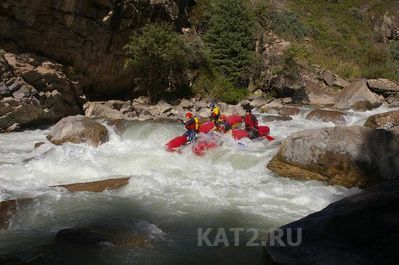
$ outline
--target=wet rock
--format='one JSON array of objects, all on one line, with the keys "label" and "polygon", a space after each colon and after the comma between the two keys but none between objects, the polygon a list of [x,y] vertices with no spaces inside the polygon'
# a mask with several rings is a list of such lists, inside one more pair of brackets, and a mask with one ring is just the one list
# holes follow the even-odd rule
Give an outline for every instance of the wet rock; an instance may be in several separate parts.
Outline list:
[{"label": "wet rock", "polygon": [[391,112],[380,113],[369,117],[365,123],[364,126],[370,128],[380,128],[389,129],[394,127],[399,126],[399,111],[389,111]]},{"label": "wet rock", "polygon": [[333,123],[338,125],[342,125],[346,123],[347,116],[344,112],[328,110],[317,109],[312,111],[306,116],[307,121],[308,120],[319,120],[325,122],[333,122]]},{"label": "wet rock", "polygon": [[278,110],[278,114],[282,115],[283,116],[294,116],[299,114],[300,110],[298,107],[283,107],[279,108],[275,108]]},{"label": "wet rock", "polygon": [[271,115],[267,115],[267,116],[262,117],[262,121],[264,122],[268,122],[283,121],[289,121],[293,119],[292,117],[288,116]]},{"label": "wet rock", "polygon": [[87,246],[94,247],[98,246],[102,243],[110,243],[114,245],[132,248],[140,247],[147,248],[151,246],[151,239],[144,235],[136,234],[138,235],[119,235],[117,231],[109,230],[105,231],[101,228],[94,228],[91,227],[87,228],[70,228],[59,231],[56,235],[55,239],[58,244],[71,244],[81,246]]},{"label": "wet rock", "polygon": [[289,242],[287,236],[289,234],[288,229],[295,232],[291,242],[297,242],[296,232],[298,228],[302,229],[302,235],[301,244],[297,246],[271,246],[270,240],[266,249],[274,261],[284,265],[303,265],[312,264],[316,265],[337,264],[343,264],[354,265],[358,264],[369,265],[379,264],[390,265],[396,264],[399,259],[398,245],[399,239],[399,186],[399,180],[385,182],[360,193],[331,204],[322,210],[282,227],[283,235],[282,241],[285,245]]},{"label": "wet rock", "polygon": [[51,128],[47,136],[47,139],[54,144],[59,145],[69,142],[72,143],[88,143],[94,146],[97,146],[108,141],[109,135],[107,130],[105,126],[94,120],[80,115],[76,116],[70,116],[62,119],[55,125]]},{"label": "wet rock", "polygon": [[0,201],[0,230],[4,230],[8,229],[9,223],[9,219],[17,212],[18,208],[22,207],[28,203],[29,203],[33,200],[29,198],[25,198],[27,199],[17,199],[19,200],[13,199],[15,200]]},{"label": "wet rock", "polygon": [[344,88],[336,98],[336,104],[334,105],[337,109],[346,110],[351,108],[355,110],[362,111],[370,110],[378,107],[382,105],[384,101],[384,98],[372,92],[368,88],[366,80],[361,80],[355,82],[348,86]]},{"label": "wet rock", "polygon": [[74,229],[66,229],[59,231],[56,235],[55,239],[57,243],[68,243],[72,244],[90,246],[94,246],[100,243],[108,241],[106,236],[105,235],[88,228],[76,228]]},{"label": "wet rock", "polygon": [[37,149],[38,148],[44,144],[46,143],[44,142],[38,142],[34,144],[34,149]]},{"label": "wet rock", "polygon": [[64,185],[58,185],[54,187],[59,187],[64,188],[71,192],[80,192],[84,191],[91,192],[102,192],[106,190],[116,190],[121,188],[127,185],[128,184],[131,177],[125,177],[121,178],[116,178],[90,182],[82,183],[76,183]]},{"label": "wet rock", "polygon": [[125,120],[121,119],[115,119],[117,120],[113,120],[107,121],[107,125],[111,126],[115,131],[118,135],[122,135],[125,131],[127,128],[129,124],[129,122]]},{"label": "wet rock", "polygon": [[281,176],[299,179],[311,179],[325,181],[330,184],[348,187],[358,186],[363,187],[375,184],[385,179],[390,179],[396,177],[396,171],[399,170],[399,136],[389,131],[383,130],[374,130],[358,126],[351,127],[339,127],[320,129],[313,129],[296,132],[282,142],[281,146],[277,154],[268,164],[268,168]]}]

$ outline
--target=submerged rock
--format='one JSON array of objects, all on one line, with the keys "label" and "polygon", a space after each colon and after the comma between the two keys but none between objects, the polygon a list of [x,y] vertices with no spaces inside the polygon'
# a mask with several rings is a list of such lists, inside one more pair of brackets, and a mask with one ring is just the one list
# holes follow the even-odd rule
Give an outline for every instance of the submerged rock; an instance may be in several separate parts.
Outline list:
[{"label": "submerged rock", "polygon": [[333,123],[338,125],[342,125],[346,123],[346,115],[344,112],[327,110],[318,109],[310,112],[306,117],[307,120],[319,120],[325,122],[333,122]]},{"label": "submerged rock", "polygon": [[390,131],[382,130],[373,130],[358,126],[351,127],[336,127],[332,128],[304,130],[293,134],[282,142],[281,146],[278,152],[269,163],[267,167],[281,176],[299,179],[310,179],[324,181],[334,185],[341,185],[347,187],[359,186],[362,187],[371,185],[380,182],[385,179],[395,178],[399,168],[399,136]]},{"label": "submerged rock", "polygon": [[[328,206],[322,210],[299,220],[281,227],[284,235],[281,241],[287,246],[278,245],[272,246],[269,240],[266,250],[273,260],[284,265],[306,265],[310,264],[317,265],[335,264],[354,265],[373,265],[377,264],[392,265],[398,264],[399,256],[399,180],[394,180],[383,183],[361,193],[341,200]],[[296,237],[290,242],[301,243],[296,246],[288,246],[288,230],[295,231],[292,235],[297,235],[297,228],[302,229],[301,240]]]},{"label": "submerged rock", "polygon": [[17,212],[18,208],[27,203],[29,203],[33,200],[29,198],[25,198],[23,199],[17,199],[4,201],[0,201],[0,230],[3,230],[8,229],[9,223],[9,219]]},{"label": "submerged rock", "polygon": [[382,105],[384,101],[384,98],[370,91],[365,80],[359,80],[346,87],[337,95],[335,107],[342,110],[353,109],[359,111],[364,111],[373,109],[378,107]]},{"label": "submerged rock", "polygon": [[61,230],[57,233],[55,237],[56,243],[70,244],[84,246],[97,246],[102,243],[110,243],[119,246],[127,247],[131,248],[138,247],[142,247],[147,248],[151,246],[151,239],[144,235],[136,234],[138,235],[125,235],[127,234],[120,235],[118,231],[111,231],[107,229],[107,231],[102,231],[105,229],[93,228],[69,228]]},{"label": "submerged rock", "polygon": [[88,143],[94,146],[97,146],[108,141],[109,135],[107,130],[105,126],[96,121],[86,117],[79,115],[77,116],[71,116],[64,118],[51,128],[47,136],[47,139],[54,144],[61,145],[68,142],[73,143]]},{"label": "submerged rock", "polygon": [[293,120],[293,118],[289,116],[272,115],[268,115],[263,117],[262,116],[262,121],[265,122],[284,121],[288,121]]},{"label": "submerged rock", "polygon": [[389,129],[394,127],[399,126],[399,110],[395,110],[397,111],[392,111],[378,114],[370,116],[365,123],[364,126],[370,128],[380,128]]}]

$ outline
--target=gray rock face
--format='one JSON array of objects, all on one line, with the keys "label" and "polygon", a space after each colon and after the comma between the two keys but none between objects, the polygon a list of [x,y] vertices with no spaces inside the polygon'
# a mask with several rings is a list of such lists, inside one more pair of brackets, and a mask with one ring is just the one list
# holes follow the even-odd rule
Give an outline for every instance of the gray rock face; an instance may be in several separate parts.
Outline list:
[{"label": "gray rock face", "polygon": [[81,92],[66,75],[62,66],[50,61],[46,58],[30,54],[16,54],[0,51],[0,84],[0,92],[3,98],[0,101],[0,131],[9,131],[14,130],[32,125],[54,122],[65,116],[76,114],[80,112],[80,100]]},{"label": "gray rock face", "polygon": [[[399,259],[399,232],[397,228],[399,224],[399,180],[385,182],[361,193],[344,199],[332,204],[318,212],[282,227],[284,234],[282,242],[287,245],[288,228],[296,232],[298,228],[302,228],[302,238],[300,246],[269,246],[265,248],[273,260],[284,265],[331,265],[335,264],[354,265],[373,265],[377,264],[392,265],[396,264]],[[292,241],[297,243],[297,237]]]},{"label": "gray rock face", "polygon": [[361,111],[370,110],[380,106],[384,102],[384,98],[370,91],[365,80],[361,80],[355,82],[348,86],[344,88],[341,92],[336,98],[336,102],[335,107],[343,110],[352,109]]},{"label": "gray rock face", "polygon": [[146,0],[98,0],[84,1],[66,0],[62,1],[42,0],[25,1],[21,0],[2,0],[0,4],[0,38],[13,41],[18,47],[42,54],[58,62],[64,62],[72,66],[80,75],[79,81],[83,88],[94,88],[96,93],[105,95],[129,90],[134,76],[131,69],[126,72],[123,68],[125,56],[123,48],[132,32],[149,21],[166,21],[175,22],[177,26],[182,26],[186,21],[186,11],[187,1],[177,0],[150,1]]},{"label": "gray rock face", "polygon": [[47,136],[47,139],[54,144],[61,145],[68,142],[73,143],[87,143],[92,145],[97,146],[108,141],[109,135],[107,130],[105,126],[94,120],[80,115],[76,116],[70,116],[62,119],[55,125],[51,129]]},{"label": "gray rock face", "polygon": [[358,186],[362,187],[372,185],[386,179],[395,178],[399,167],[399,136],[390,131],[382,130],[374,130],[358,126],[351,127],[337,127],[331,128],[306,130],[295,133],[283,141],[278,153],[268,164],[268,168],[281,176],[299,179],[314,179],[328,182],[330,184],[341,185],[348,187]]}]

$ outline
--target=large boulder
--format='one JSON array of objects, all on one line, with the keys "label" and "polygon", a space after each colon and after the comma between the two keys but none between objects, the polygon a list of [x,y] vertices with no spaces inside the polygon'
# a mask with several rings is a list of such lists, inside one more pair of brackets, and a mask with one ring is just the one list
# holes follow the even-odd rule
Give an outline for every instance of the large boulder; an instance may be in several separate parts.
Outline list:
[{"label": "large boulder", "polygon": [[306,117],[307,120],[319,120],[325,122],[333,122],[333,123],[338,125],[342,125],[346,123],[347,116],[344,112],[328,110],[318,109],[311,111]]},{"label": "large boulder", "polygon": [[309,104],[317,107],[330,106],[334,105],[335,101],[334,96],[335,98],[335,91],[332,91],[332,88],[325,87],[321,87],[316,80],[309,80],[306,85],[305,89],[307,93],[309,100]]},{"label": "large boulder", "polygon": [[97,95],[119,94],[132,88],[131,83],[135,78],[134,69],[124,70],[124,62],[126,55],[123,48],[127,43],[130,36],[133,32],[150,21],[165,21],[175,23],[176,28],[182,28],[187,22],[187,9],[188,1],[174,0],[151,1],[147,0],[98,0],[82,1],[66,0],[62,1],[40,0],[27,1],[23,0],[1,0],[0,5],[0,38],[4,40],[11,40],[20,48],[40,53],[52,59],[72,66],[81,85],[89,91],[94,89]]},{"label": "large boulder", "polygon": [[367,83],[370,89],[378,93],[395,93],[399,92],[399,85],[396,83],[387,79],[383,79],[382,78],[378,79],[371,79],[367,81]]},{"label": "large boulder", "polygon": [[73,143],[87,143],[92,145],[97,146],[108,141],[109,135],[107,130],[105,126],[94,120],[80,115],[76,116],[70,116],[62,119],[56,124],[51,128],[47,136],[47,139],[54,144],[61,145],[68,142]]},{"label": "large boulder", "polygon": [[389,129],[394,127],[399,126],[399,112],[397,109],[396,111],[392,111],[378,114],[370,116],[365,123],[364,126],[370,128],[380,128]]},{"label": "large boulder", "polygon": [[365,80],[359,80],[346,87],[337,95],[335,107],[342,110],[352,109],[360,111],[364,111],[373,109],[378,107],[382,105],[384,101],[384,98],[370,91]]},{"label": "large boulder", "polygon": [[[279,264],[286,265],[306,265],[310,264],[317,265],[337,264],[350,265],[373,265],[377,264],[394,265],[398,263],[399,257],[399,180],[393,180],[381,184],[361,193],[341,200],[328,206],[322,210],[299,220],[281,227],[283,236],[279,245],[276,241],[269,240],[266,250],[273,260]],[[295,235],[289,241],[288,235]],[[296,245],[288,244],[291,240]],[[296,237],[299,233],[300,237]]]},{"label": "large boulder", "polygon": [[65,116],[72,115],[80,113],[81,98],[82,93],[66,75],[62,66],[45,58],[30,53],[16,54],[8,52],[0,51],[0,85],[1,89],[0,106],[0,131],[10,131],[36,125],[55,122]]},{"label": "large boulder", "polygon": [[319,129],[313,129],[296,132],[283,141],[278,152],[269,163],[267,167],[281,176],[299,179],[310,179],[324,181],[330,184],[348,187],[352,187],[356,186],[363,187],[375,184],[385,179],[395,178],[399,167],[399,136],[393,132],[384,130],[375,130],[357,126],[351,127],[338,127]]}]

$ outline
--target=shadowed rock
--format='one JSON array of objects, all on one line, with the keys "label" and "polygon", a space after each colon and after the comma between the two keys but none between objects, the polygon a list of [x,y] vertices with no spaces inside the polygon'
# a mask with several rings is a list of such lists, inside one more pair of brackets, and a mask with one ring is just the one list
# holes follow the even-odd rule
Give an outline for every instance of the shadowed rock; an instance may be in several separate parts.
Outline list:
[{"label": "shadowed rock", "polygon": [[4,230],[8,228],[9,224],[9,220],[16,212],[19,206],[23,205],[32,201],[32,199],[28,198],[24,199],[13,200],[1,201],[0,204],[0,230]]},{"label": "shadowed rock", "polygon": [[[373,265],[377,264],[396,265],[399,258],[399,180],[385,182],[361,193],[341,200],[328,206],[325,209],[282,227],[283,235],[282,241],[284,245],[288,244],[288,234],[294,235],[291,242],[300,242],[299,246],[283,246],[276,241],[275,247],[271,245],[273,241],[269,240],[266,250],[274,261],[284,265],[327,265],[331,264],[354,265]],[[302,240],[298,241],[296,230],[302,228]],[[289,229],[296,232],[289,233]]]},{"label": "shadowed rock", "polygon": [[309,179],[325,181],[331,184],[349,187],[358,186],[362,187],[372,185],[386,179],[391,179],[396,172],[399,171],[399,136],[390,131],[380,130],[373,130],[358,126],[351,127],[337,127],[331,128],[306,130],[295,133],[283,141],[277,154],[269,163],[267,167],[281,176],[299,179]]}]

